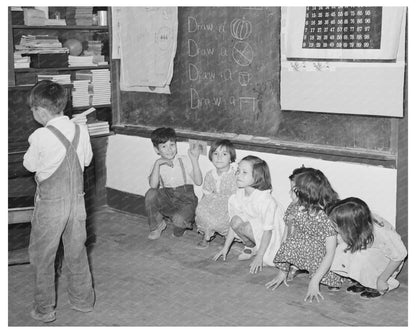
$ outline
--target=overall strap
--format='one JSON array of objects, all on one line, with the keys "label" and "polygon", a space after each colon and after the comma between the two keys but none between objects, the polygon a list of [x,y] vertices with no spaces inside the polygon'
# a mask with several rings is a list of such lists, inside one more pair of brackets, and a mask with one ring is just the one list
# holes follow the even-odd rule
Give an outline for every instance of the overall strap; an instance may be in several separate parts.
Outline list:
[{"label": "overall strap", "polygon": [[62,143],[65,147],[67,149],[71,146],[76,150],[77,147],[79,142],[80,132],[79,126],[76,123],[75,126],[75,132],[74,137],[71,143],[58,129],[51,125],[49,125],[45,128],[48,128]]},{"label": "overall strap", "polygon": [[186,185],[186,179],[187,181],[186,174],[183,162],[181,158],[178,158],[178,160],[179,160],[182,171],[183,181],[184,179],[184,185]]}]

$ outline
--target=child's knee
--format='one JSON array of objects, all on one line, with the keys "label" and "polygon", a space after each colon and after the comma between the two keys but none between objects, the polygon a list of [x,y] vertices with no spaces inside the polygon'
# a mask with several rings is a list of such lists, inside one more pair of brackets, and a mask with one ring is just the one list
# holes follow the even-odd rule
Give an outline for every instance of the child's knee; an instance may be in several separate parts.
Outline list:
[{"label": "child's knee", "polygon": [[188,228],[192,225],[193,221],[192,219],[192,221],[181,214],[177,213],[171,216],[171,220],[174,226],[176,226],[180,228]]},{"label": "child's knee", "polygon": [[232,217],[230,221],[230,226],[233,230],[237,230],[241,227],[244,222],[239,216],[236,215]]},{"label": "child's knee", "polygon": [[157,201],[158,197],[158,190],[156,189],[151,188],[146,192],[145,197],[145,205],[147,206]]}]

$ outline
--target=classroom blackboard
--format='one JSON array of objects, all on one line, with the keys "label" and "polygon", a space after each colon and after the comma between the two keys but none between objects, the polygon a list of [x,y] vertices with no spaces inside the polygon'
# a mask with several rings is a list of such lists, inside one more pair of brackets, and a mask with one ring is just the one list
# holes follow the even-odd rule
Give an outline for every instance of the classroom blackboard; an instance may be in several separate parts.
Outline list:
[{"label": "classroom blackboard", "polygon": [[286,111],[280,109],[280,41],[281,11],[280,7],[178,7],[178,26],[177,49],[174,61],[174,71],[170,88],[172,94],[158,94],[120,91],[119,112],[120,124],[155,126],[171,126],[178,130],[190,130],[205,133],[235,133],[266,137],[300,144],[304,143],[340,147],[355,148],[373,151],[392,151],[391,139],[395,120],[385,117],[363,116]]}]

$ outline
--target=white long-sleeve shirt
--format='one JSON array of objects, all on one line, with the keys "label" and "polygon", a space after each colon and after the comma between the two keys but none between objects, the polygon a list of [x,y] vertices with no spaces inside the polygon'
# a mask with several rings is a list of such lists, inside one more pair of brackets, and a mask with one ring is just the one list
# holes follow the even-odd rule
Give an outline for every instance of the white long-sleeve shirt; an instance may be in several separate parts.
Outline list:
[{"label": "white long-sleeve shirt", "polygon": [[[31,172],[35,172],[38,181],[44,180],[53,174],[62,162],[65,156],[66,152],[65,148],[61,142],[49,129],[43,127],[36,130],[30,135],[28,140],[30,145],[24,156],[23,164],[25,168]],[[90,164],[93,155],[87,126],[83,125],[79,125],[80,129],[80,134],[79,143],[77,149],[77,153],[82,170]],[[75,124],[66,116],[60,116],[50,120],[45,126],[51,125],[58,129],[71,143],[75,133]]]}]

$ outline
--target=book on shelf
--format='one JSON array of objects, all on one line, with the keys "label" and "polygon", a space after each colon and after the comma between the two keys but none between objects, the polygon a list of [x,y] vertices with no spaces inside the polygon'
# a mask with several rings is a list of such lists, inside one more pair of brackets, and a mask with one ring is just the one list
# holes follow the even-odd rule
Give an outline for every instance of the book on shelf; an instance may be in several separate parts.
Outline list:
[{"label": "book on shelf", "polygon": [[71,79],[70,74],[37,74],[37,80],[40,81],[44,80],[48,80],[61,84],[71,84]]},{"label": "book on shelf", "polygon": [[108,134],[109,132],[109,124],[107,121],[93,120],[88,120],[87,125],[90,136],[91,135]]},{"label": "book on shelf", "polygon": [[66,20],[64,19],[46,19],[45,24],[46,25],[53,25],[66,26]]}]

